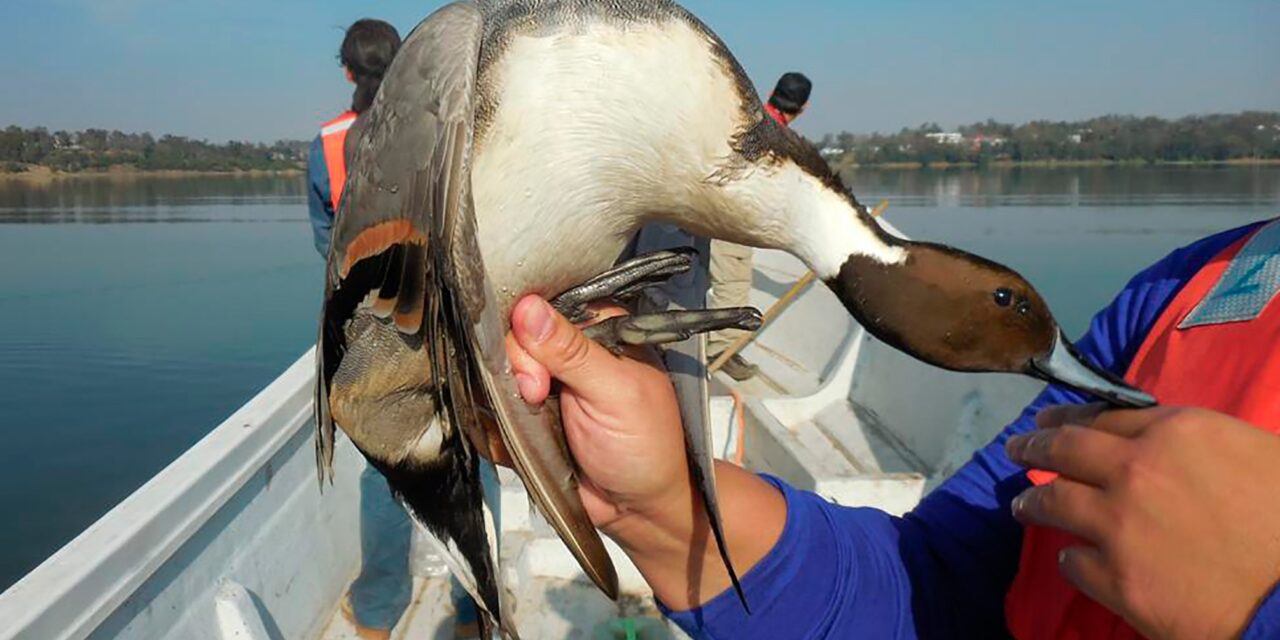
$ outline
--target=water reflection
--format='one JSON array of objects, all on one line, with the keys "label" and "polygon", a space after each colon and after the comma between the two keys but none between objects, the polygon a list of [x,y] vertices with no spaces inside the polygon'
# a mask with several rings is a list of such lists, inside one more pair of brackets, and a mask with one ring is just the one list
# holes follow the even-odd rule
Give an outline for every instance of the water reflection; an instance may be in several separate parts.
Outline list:
[{"label": "water reflection", "polygon": [[1016,206],[1070,207],[1083,206],[1147,206],[1154,205],[1217,206],[1280,204],[1280,166],[1234,167],[1205,167],[1173,166],[1157,167],[1013,168],[934,170],[854,170],[842,175],[861,201],[873,203],[884,197],[892,197],[894,207],[913,206],[993,207]]},{"label": "water reflection", "polygon": [[165,466],[266,385],[313,343],[322,282],[321,265],[312,248],[300,177],[77,179],[48,181],[0,180],[0,223],[0,293],[0,438],[0,509],[23,516],[0,522],[0,587],[2,591]]},{"label": "water reflection", "polygon": [[305,198],[305,182],[303,176],[246,175],[219,175],[203,177],[123,176],[113,175],[36,180],[16,179],[0,180],[0,223],[41,224],[69,224],[255,222],[291,222],[306,219],[302,208],[282,208],[281,205],[301,205]]}]

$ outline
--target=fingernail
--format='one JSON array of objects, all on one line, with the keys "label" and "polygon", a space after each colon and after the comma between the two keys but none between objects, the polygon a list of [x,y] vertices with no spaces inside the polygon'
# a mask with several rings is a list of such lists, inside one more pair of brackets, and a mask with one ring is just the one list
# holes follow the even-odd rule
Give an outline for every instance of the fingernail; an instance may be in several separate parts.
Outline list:
[{"label": "fingernail", "polygon": [[536,342],[541,342],[547,339],[552,331],[554,325],[551,306],[543,300],[538,299],[535,304],[528,305],[524,313],[526,325]]},{"label": "fingernail", "polygon": [[1039,411],[1036,415],[1034,421],[1038,428],[1045,428],[1056,421],[1056,416],[1062,411],[1056,406],[1050,406]]},{"label": "fingernail", "polygon": [[1009,439],[1006,444],[1006,454],[1012,459],[1017,460],[1021,451],[1023,450],[1027,436],[1014,436]]},{"label": "fingernail", "polygon": [[1012,512],[1015,517],[1020,515],[1025,505],[1026,498],[1025,493],[1015,497],[1012,503]]},{"label": "fingernail", "polygon": [[517,373],[516,377],[518,389],[523,399],[527,400],[537,392],[537,382],[533,377],[523,373]]}]

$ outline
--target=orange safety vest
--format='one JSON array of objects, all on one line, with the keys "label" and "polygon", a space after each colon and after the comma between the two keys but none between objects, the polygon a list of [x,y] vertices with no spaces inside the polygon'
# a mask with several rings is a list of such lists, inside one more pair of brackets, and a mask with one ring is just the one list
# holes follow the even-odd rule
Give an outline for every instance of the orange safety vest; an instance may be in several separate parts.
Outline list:
[{"label": "orange safety vest", "polygon": [[321,136],[324,156],[328,172],[331,195],[331,202],[335,215],[338,211],[347,175],[345,163],[345,143],[348,132],[358,116],[355,112],[349,111],[322,125]]},{"label": "orange safety vest", "polygon": [[[1179,292],[1153,326],[1125,375],[1127,381],[1154,394],[1164,405],[1205,407],[1239,418],[1269,432],[1280,433],[1280,304],[1275,290],[1280,282],[1280,220],[1266,224],[1230,246],[1208,263]],[[1126,622],[1074,588],[1060,574],[1057,560],[1060,549],[1081,544],[1078,538],[1058,530],[1029,525],[1025,532],[1019,571],[1006,598],[1006,619],[1012,634],[1020,640],[1127,640],[1141,637]],[[1029,475],[1036,485],[1053,481],[1054,475],[1033,470]]]}]

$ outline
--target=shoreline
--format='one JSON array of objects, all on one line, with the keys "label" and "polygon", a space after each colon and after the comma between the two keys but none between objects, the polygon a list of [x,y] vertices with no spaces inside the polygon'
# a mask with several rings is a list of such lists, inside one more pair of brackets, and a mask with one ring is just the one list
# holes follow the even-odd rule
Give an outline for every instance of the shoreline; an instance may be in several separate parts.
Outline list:
[{"label": "shoreline", "polygon": [[[836,172],[859,170],[888,171],[1024,169],[1112,168],[1181,167],[1201,168],[1224,167],[1265,167],[1280,166],[1280,158],[1260,158],[1217,161],[1158,161],[1074,160],[1000,161],[983,164],[968,162],[935,162],[931,163],[905,162],[866,164],[833,162],[829,163]],[[15,181],[45,183],[61,180],[108,179],[172,179],[214,177],[264,177],[268,176],[291,177],[306,175],[304,169],[248,170],[142,170],[122,165],[111,169],[74,172],[63,172],[40,166],[31,166],[24,172],[0,172],[0,181]]]},{"label": "shoreline", "polygon": [[30,166],[27,171],[13,173],[0,171],[0,181],[18,181],[40,183],[45,183],[63,180],[104,179],[113,180],[154,179],[172,179],[210,177],[257,177],[272,176],[289,177],[305,175],[305,171],[301,169],[211,171],[213,170],[140,170],[131,167],[102,170],[74,172],[63,172],[40,166]]}]

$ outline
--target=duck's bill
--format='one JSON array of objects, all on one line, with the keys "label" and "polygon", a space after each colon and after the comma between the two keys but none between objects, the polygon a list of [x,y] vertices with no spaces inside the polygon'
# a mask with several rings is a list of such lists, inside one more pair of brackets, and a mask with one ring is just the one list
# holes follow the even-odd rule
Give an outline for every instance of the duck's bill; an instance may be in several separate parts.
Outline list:
[{"label": "duck's bill", "polygon": [[1061,384],[1095,396],[1119,407],[1140,408],[1155,406],[1157,402],[1153,396],[1131,386],[1110,373],[1093,365],[1077,351],[1069,340],[1060,332],[1053,348],[1048,355],[1033,360],[1031,366],[1033,374],[1049,382]]}]

